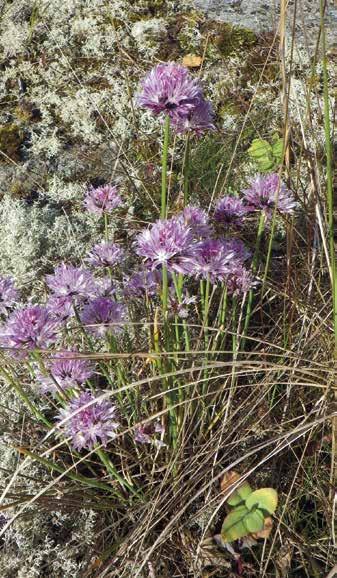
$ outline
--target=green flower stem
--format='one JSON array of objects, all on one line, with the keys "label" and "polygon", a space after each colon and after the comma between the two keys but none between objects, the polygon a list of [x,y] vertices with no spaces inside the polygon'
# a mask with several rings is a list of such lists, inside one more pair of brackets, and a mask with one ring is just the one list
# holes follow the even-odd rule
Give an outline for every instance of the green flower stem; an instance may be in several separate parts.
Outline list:
[{"label": "green flower stem", "polygon": [[[84,476],[71,471],[70,471],[65,474],[65,476],[73,480],[94,488],[114,493],[121,499],[125,502],[125,498],[119,493],[111,486],[103,482],[98,481]],[[42,457],[30,451],[25,448],[17,448],[19,452],[40,463],[52,471],[56,471],[61,474],[65,473],[66,469],[52,461]]]},{"label": "green flower stem", "polygon": [[184,204],[185,207],[188,204],[189,200],[189,188],[190,166],[190,136],[188,132],[186,139],[186,142],[184,158],[183,173],[184,180],[183,181]]},{"label": "green flower stem", "polygon": [[165,322],[167,318],[168,297],[168,275],[167,266],[163,264],[162,271],[162,300],[163,316]]},{"label": "green flower stem", "polygon": [[[209,323],[209,315],[210,283],[209,275],[208,274],[205,286],[204,295],[204,300],[203,323],[204,338],[205,350],[205,364],[209,363],[208,362],[209,337],[208,325]],[[204,374],[205,381],[203,385],[203,393],[206,394],[207,390],[207,378],[209,374],[208,369],[205,369]]]},{"label": "green flower stem", "polygon": [[109,229],[108,231],[109,224],[109,220],[107,212],[105,212],[104,215],[104,227],[105,237],[105,241],[108,242],[109,238]]},{"label": "green flower stem", "polygon": [[70,399],[68,393],[60,387],[60,386],[56,380],[51,372],[47,369],[45,364],[39,351],[33,351],[32,354],[32,358],[39,364],[39,368],[42,374],[49,377],[54,384],[56,388],[59,397],[63,400],[68,400]]},{"label": "green flower stem", "polygon": [[[81,320],[79,313],[75,304],[74,302],[73,306],[76,320],[78,323],[81,332],[86,343],[88,347],[91,352],[95,353],[95,349],[92,341],[84,327]],[[106,377],[107,381],[112,388],[114,387],[114,384],[109,374],[109,368],[103,363],[99,363],[99,367],[101,370],[103,375]]]},{"label": "green flower stem", "polygon": [[168,153],[170,137],[170,118],[168,114],[165,119],[164,128],[164,139],[162,155],[162,176],[161,199],[161,218],[163,219],[167,218],[167,175]]},{"label": "green flower stem", "polygon": [[225,322],[227,305],[227,288],[223,283],[223,291],[221,301],[221,308],[220,321],[220,325],[223,326]]},{"label": "green flower stem", "polygon": [[124,489],[128,489],[132,493],[139,496],[139,492],[124,478],[118,473],[115,467],[112,463],[109,457],[106,453],[102,448],[97,448],[96,453],[109,473],[115,478]]},{"label": "green flower stem", "polygon": [[22,401],[28,408],[34,417],[39,421],[49,428],[52,428],[52,424],[49,421],[30,400],[29,398],[19,383],[16,382],[13,378],[4,368],[0,366],[0,373],[4,378],[11,386]]},{"label": "green flower stem", "polygon": [[[181,303],[182,299],[183,283],[183,275],[181,274],[178,275],[178,279],[174,272],[172,272],[172,277],[174,284],[177,298],[179,303]],[[183,332],[185,344],[185,348],[189,353],[190,349],[190,343],[187,324],[186,319],[182,319]]]},{"label": "green flower stem", "polygon": [[[258,266],[260,250],[261,242],[262,238],[265,228],[266,218],[263,211],[260,216],[257,235],[254,253],[252,263],[252,273],[255,274]],[[253,290],[250,290],[248,294],[247,307],[246,306],[245,320],[243,330],[243,335],[241,343],[241,349],[244,350],[245,346],[247,332],[248,330],[252,312],[253,297],[254,295]]]},{"label": "green flower stem", "polygon": [[237,351],[238,342],[237,335],[237,329],[236,325],[237,319],[237,299],[234,295],[233,297],[232,310],[232,347],[233,359],[235,355],[236,357]]},{"label": "green flower stem", "polygon": [[223,282],[221,286],[222,292],[221,296],[217,314],[216,319],[219,328],[213,340],[212,350],[214,351],[217,350],[219,337],[222,335],[222,338],[219,347],[220,351],[223,346],[226,337],[224,334],[224,327],[226,316],[228,295],[227,294],[227,287]]},{"label": "green flower stem", "polygon": [[210,280],[208,275],[206,282],[204,296],[204,306],[203,323],[204,329],[205,343],[205,347],[207,350],[208,342],[208,323],[209,309],[210,287]]},{"label": "green flower stem", "polygon": [[[326,180],[327,194],[328,216],[328,228],[330,267],[331,271],[331,281],[333,312],[334,342],[334,353],[335,365],[337,358],[337,280],[336,261],[334,241],[334,230],[335,226],[334,213],[334,198],[333,175],[333,161],[330,114],[328,69],[326,39],[326,35],[324,18],[325,4],[324,0],[320,0],[320,10],[321,36],[323,57],[322,61],[323,75],[324,122],[326,161]],[[331,467],[330,484],[332,489],[336,485],[337,477],[337,417],[332,419],[332,450]],[[335,391],[334,400],[337,401],[337,392]],[[333,500],[333,491],[331,489],[330,496]]]},{"label": "green flower stem", "polygon": [[326,47],[326,36],[324,20],[324,1],[320,0],[321,27],[321,34],[323,57],[323,91],[324,113],[324,126],[325,138],[326,160],[326,176],[327,194],[328,216],[328,235],[329,243],[330,263],[332,279],[333,320],[335,344],[335,354],[337,358],[337,279],[336,262],[334,240],[334,206],[333,183],[333,175],[332,164],[333,160],[331,136],[330,108],[329,97],[329,86]]}]

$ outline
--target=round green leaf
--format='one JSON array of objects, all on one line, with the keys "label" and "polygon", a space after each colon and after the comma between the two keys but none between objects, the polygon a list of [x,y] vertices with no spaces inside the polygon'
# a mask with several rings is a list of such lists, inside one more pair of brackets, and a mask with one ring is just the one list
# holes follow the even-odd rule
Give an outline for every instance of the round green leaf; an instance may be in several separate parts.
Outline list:
[{"label": "round green leaf", "polygon": [[253,511],[248,513],[244,520],[244,523],[247,529],[247,532],[250,533],[260,532],[263,529],[264,525],[264,518],[263,513],[259,510],[255,510]]},{"label": "round green leaf", "polygon": [[249,514],[249,510],[244,506],[239,506],[232,510],[226,517],[223,523],[221,534],[222,537],[225,542],[231,542],[248,535],[248,532],[244,522],[245,517]]},{"label": "round green leaf", "polygon": [[276,491],[272,488],[262,488],[257,490],[256,490],[249,495],[245,501],[246,506],[250,511],[254,508],[258,508],[271,514],[275,512],[277,506],[278,500],[278,495]]},{"label": "round green leaf", "polygon": [[251,487],[248,482],[245,481],[234,491],[228,499],[227,502],[230,506],[236,506],[239,504],[243,503],[252,492],[253,491]]}]

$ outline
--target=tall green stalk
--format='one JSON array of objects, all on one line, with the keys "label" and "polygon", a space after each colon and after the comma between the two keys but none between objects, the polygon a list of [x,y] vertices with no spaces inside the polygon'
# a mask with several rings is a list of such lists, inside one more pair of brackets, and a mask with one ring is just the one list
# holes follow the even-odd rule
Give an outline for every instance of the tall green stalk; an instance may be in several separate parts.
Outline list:
[{"label": "tall green stalk", "polygon": [[[256,271],[258,266],[260,250],[261,242],[265,227],[266,218],[264,213],[262,212],[260,216],[257,235],[254,254],[252,262],[252,273],[254,274]],[[241,344],[241,350],[243,350],[245,346],[246,337],[251,317],[252,311],[253,296],[254,296],[253,290],[250,290],[248,294],[247,306],[246,309],[244,326],[243,331],[243,338]]]},{"label": "tall green stalk", "polygon": [[183,174],[184,179],[183,182],[184,202],[184,206],[188,205],[189,199],[189,187],[190,165],[190,136],[191,135],[187,134],[184,159]]},{"label": "tall green stalk", "polygon": [[14,379],[10,373],[5,370],[5,368],[0,365],[0,374],[10,385],[24,404],[25,404],[35,418],[49,428],[51,429],[52,425],[49,421],[31,401],[21,386],[19,382]]},{"label": "tall green stalk", "polygon": [[163,315],[165,321],[167,316],[168,296],[168,275],[167,266],[163,264],[162,269],[162,301]]},{"label": "tall green stalk", "polygon": [[332,151],[330,113],[329,96],[328,71],[327,66],[326,43],[326,35],[324,21],[324,1],[320,0],[321,31],[321,35],[323,58],[322,64],[323,70],[323,90],[324,112],[325,150],[326,148],[326,180],[327,194],[328,216],[328,233],[332,290],[333,312],[333,320],[335,344],[335,356],[337,356],[337,294],[336,271],[336,263],[334,241],[334,211],[333,188]]},{"label": "tall green stalk", "polygon": [[[323,0],[320,0],[321,35],[323,58],[322,62],[323,74],[323,90],[324,112],[325,145],[326,153],[326,185],[327,193],[329,250],[332,292],[333,314],[334,340],[334,360],[337,361],[337,301],[336,262],[334,242],[334,209],[333,186],[333,177],[332,162],[333,160],[331,134],[328,71],[326,44],[326,37],[324,19],[324,14],[325,4]],[[331,489],[335,485],[337,478],[337,420],[333,417],[332,424],[332,456],[331,479]],[[337,399],[337,394],[335,390],[335,402]]]},{"label": "tall green stalk", "polygon": [[168,157],[168,153],[170,137],[170,118],[168,114],[165,119],[164,126],[164,138],[162,154],[162,175],[161,198],[161,218],[164,219],[167,217],[167,175]]}]

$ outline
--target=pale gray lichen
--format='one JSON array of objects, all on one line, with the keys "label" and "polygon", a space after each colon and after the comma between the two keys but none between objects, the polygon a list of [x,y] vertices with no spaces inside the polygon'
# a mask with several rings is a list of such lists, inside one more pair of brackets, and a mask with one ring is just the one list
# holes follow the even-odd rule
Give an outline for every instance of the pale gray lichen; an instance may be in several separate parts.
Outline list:
[{"label": "pale gray lichen", "polygon": [[76,516],[59,512],[45,513],[33,510],[28,514],[18,519],[6,530],[3,548],[0,558],[0,573],[3,578],[55,578],[59,576],[63,578],[80,578],[89,562],[92,556],[90,552],[95,540],[95,535],[97,519],[97,514],[92,511],[76,511]]},{"label": "pale gray lichen", "polygon": [[20,286],[37,282],[38,277],[51,268],[55,262],[62,260],[80,260],[99,235],[99,223],[91,219],[89,215],[81,210],[73,214],[71,220],[64,210],[51,205],[42,206],[38,205],[30,205],[21,200],[14,200],[9,196],[5,196],[0,205],[0,228],[2,235],[0,246],[0,270],[13,275]]},{"label": "pale gray lichen", "polygon": [[164,18],[152,18],[150,19],[140,20],[134,23],[131,29],[131,34],[136,41],[138,47],[141,53],[142,52],[153,54],[157,51],[160,45],[160,41],[164,39],[167,32],[167,24]]}]

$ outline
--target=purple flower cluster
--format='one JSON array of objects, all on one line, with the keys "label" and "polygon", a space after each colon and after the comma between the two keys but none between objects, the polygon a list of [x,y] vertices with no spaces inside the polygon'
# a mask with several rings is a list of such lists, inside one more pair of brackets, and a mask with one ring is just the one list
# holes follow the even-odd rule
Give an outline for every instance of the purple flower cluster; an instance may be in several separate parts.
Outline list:
[{"label": "purple flower cluster", "polygon": [[87,210],[90,212],[101,216],[105,213],[110,213],[117,208],[121,206],[123,202],[118,192],[117,186],[110,185],[107,185],[95,188],[90,187],[87,192],[85,197],[84,204]]},{"label": "purple flower cluster", "polygon": [[197,296],[191,296],[184,294],[179,300],[176,296],[175,288],[172,286],[169,294],[170,310],[170,314],[172,317],[176,316],[182,319],[187,319],[189,312],[189,307],[197,302]]},{"label": "purple flower cluster", "polygon": [[16,350],[18,354],[24,356],[25,352],[37,349],[46,349],[57,341],[59,325],[51,316],[46,308],[36,305],[17,310],[11,314],[0,336],[0,342],[3,347]]},{"label": "purple flower cluster", "polygon": [[164,433],[165,429],[158,420],[154,423],[148,423],[137,427],[135,430],[134,440],[138,443],[143,444],[153,444],[159,448],[165,446],[163,442],[155,437],[155,434],[160,434]]},{"label": "purple flower cluster", "polygon": [[280,180],[279,175],[275,173],[272,173],[267,175],[259,175],[250,182],[250,187],[244,191],[244,200],[249,210],[254,211],[263,211],[268,219],[272,216],[275,207],[277,207],[278,212],[282,214],[291,214],[297,206],[292,194],[287,188],[284,183]]},{"label": "purple flower cluster", "polygon": [[86,269],[74,267],[63,263],[55,269],[54,274],[45,276],[47,285],[56,297],[65,298],[76,301],[85,299],[95,294],[96,288],[95,280],[90,271]]},{"label": "purple flower cluster", "polygon": [[256,284],[253,277],[252,272],[248,269],[241,263],[237,262],[238,263],[233,264],[228,274],[226,275],[225,282],[228,294],[236,296],[246,293],[252,289]]},{"label": "purple flower cluster", "polygon": [[199,137],[204,133],[208,131],[215,131],[215,126],[213,121],[214,115],[211,103],[201,98],[195,107],[188,115],[173,119],[172,123],[175,130],[178,134],[192,133]]},{"label": "purple flower cluster", "polygon": [[10,309],[17,303],[19,298],[19,294],[14,284],[13,280],[9,277],[0,277],[0,315],[7,315],[9,309]]},{"label": "purple flower cluster", "polygon": [[126,297],[153,297],[159,293],[162,281],[162,277],[161,272],[157,270],[151,271],[146,270],[145,268],[134,273],[129,277],[125,279],[124,284],[124,293]]},{"label": "purple flower cluster", "polygon": [[78,357],[78,353],[75,351],[62,351],[51,359],[46,365],[49,374],[43,374],[40,372],[37,373],[42,392],[47,392],[56,393],[59,389],[64,390],[71,388],[76,388],[84,384],[87,380],[91,378],[93,374],[92,363],[87,359]]},{"label": "purple flower cluster", "polygon": [[174,218],[165,220],[159,220],[150,227],[139,234],[135,243],[136,252],[139,256],[143,257],[147,265],[153,269],[159,266],[165,265],[169,269],[174,267],[175,260],[185,251],[189,248],[193,240],[192,230],[179,218]]},{"label": "purple flower cluster", "polygon": [[190,132],[199,135],[208,130],[214,130],[212,105],[204,99],[202,89],[200,85],[199,80],[192,77],[188,69],[180,65],[171,62],[164,64],[159,64],[152,69],[141,83],[142,91],[138,98],[139,105],[150,110],[155,115],[165,114],[170,117],[174,128],[177,133],[183,133]]},{"label": "purple flower cluster", "polygon": [[216,221],[228,227],[229,226],[239,227],[242,226],[244,218],[249,210],[244,204],[242,200],[236,197],[230,196],[226,196],[221,198],[216,205],[214,212],[214,217]]},{"label": "purple flower cluster", "polygon": [[102,268],[113,267],[116,265],[120,264],[124,257],[124,252],[122,248],[118,245],[114,243],[103,242],[94,246],[88,256],[87,259],[88,264],[95,268]]},{"label": "purple flower cluster", "polygon": [[209,217],[206,211],[196,206],[187,205],[179,217],[191,230],[193,235],[197,239],[206,238],[211,236],[213,232],[212,227],[209,222]]},{"label": "purple flower cluster", "polygon": [[[215,239],[211,237],[213,230],[209,222],[207,213],[198,207],[189,206],[178,216],[170,219],[160,220],[150,227],[139,234],[135,243],[136,254],[143,257],[146,265],[153,270],[164,265],[169,271],[183,274],[198,279],[208,279],[212,283],[225,282],[231,271],[234,279],[234,265],[244,267],[243,263],[250,257],[250,253],[241,240],[228,238],[224,239]],[[148,273],[144,274],[144,279],[148,278]],[[242,269],[240,275],[245,274]],[[138,277],[137,282],[142,283]],[[153,286],[154,292],[157,287]]]},{"label": "purple flower cluster", "polygon": [[107,445],[108,441],[116,437],[116,431],[120,425],[117,418],[117,409],[107,400],[101,400],[97,398],[89,391],[83,391],[79,397],[72,400],[65,409],[61,410],[59,417],[60,426],[66,436],[70,436],[74,447],[78,451],[85,449],[91,450],[97,444]]},{"label": "purple flower cluster", "polygon": [[196,244],[190,254],[181,258],[178,265],[180,272],[193,276],[198,279],[209,279],[213,284],[223,280],[229,271],[230,263],[234,256],[233,252],[227,250],[222,240],[216,239],[208,239]]},{"label": "purple flower cluster", "polygon": [[103,337],[108,334],[114,333],[119,330],[125,319],[125,308],[122,304],[105,297],[98,297],[85,305],[81,316],[81,320],[87,331],[96,337]]}]

